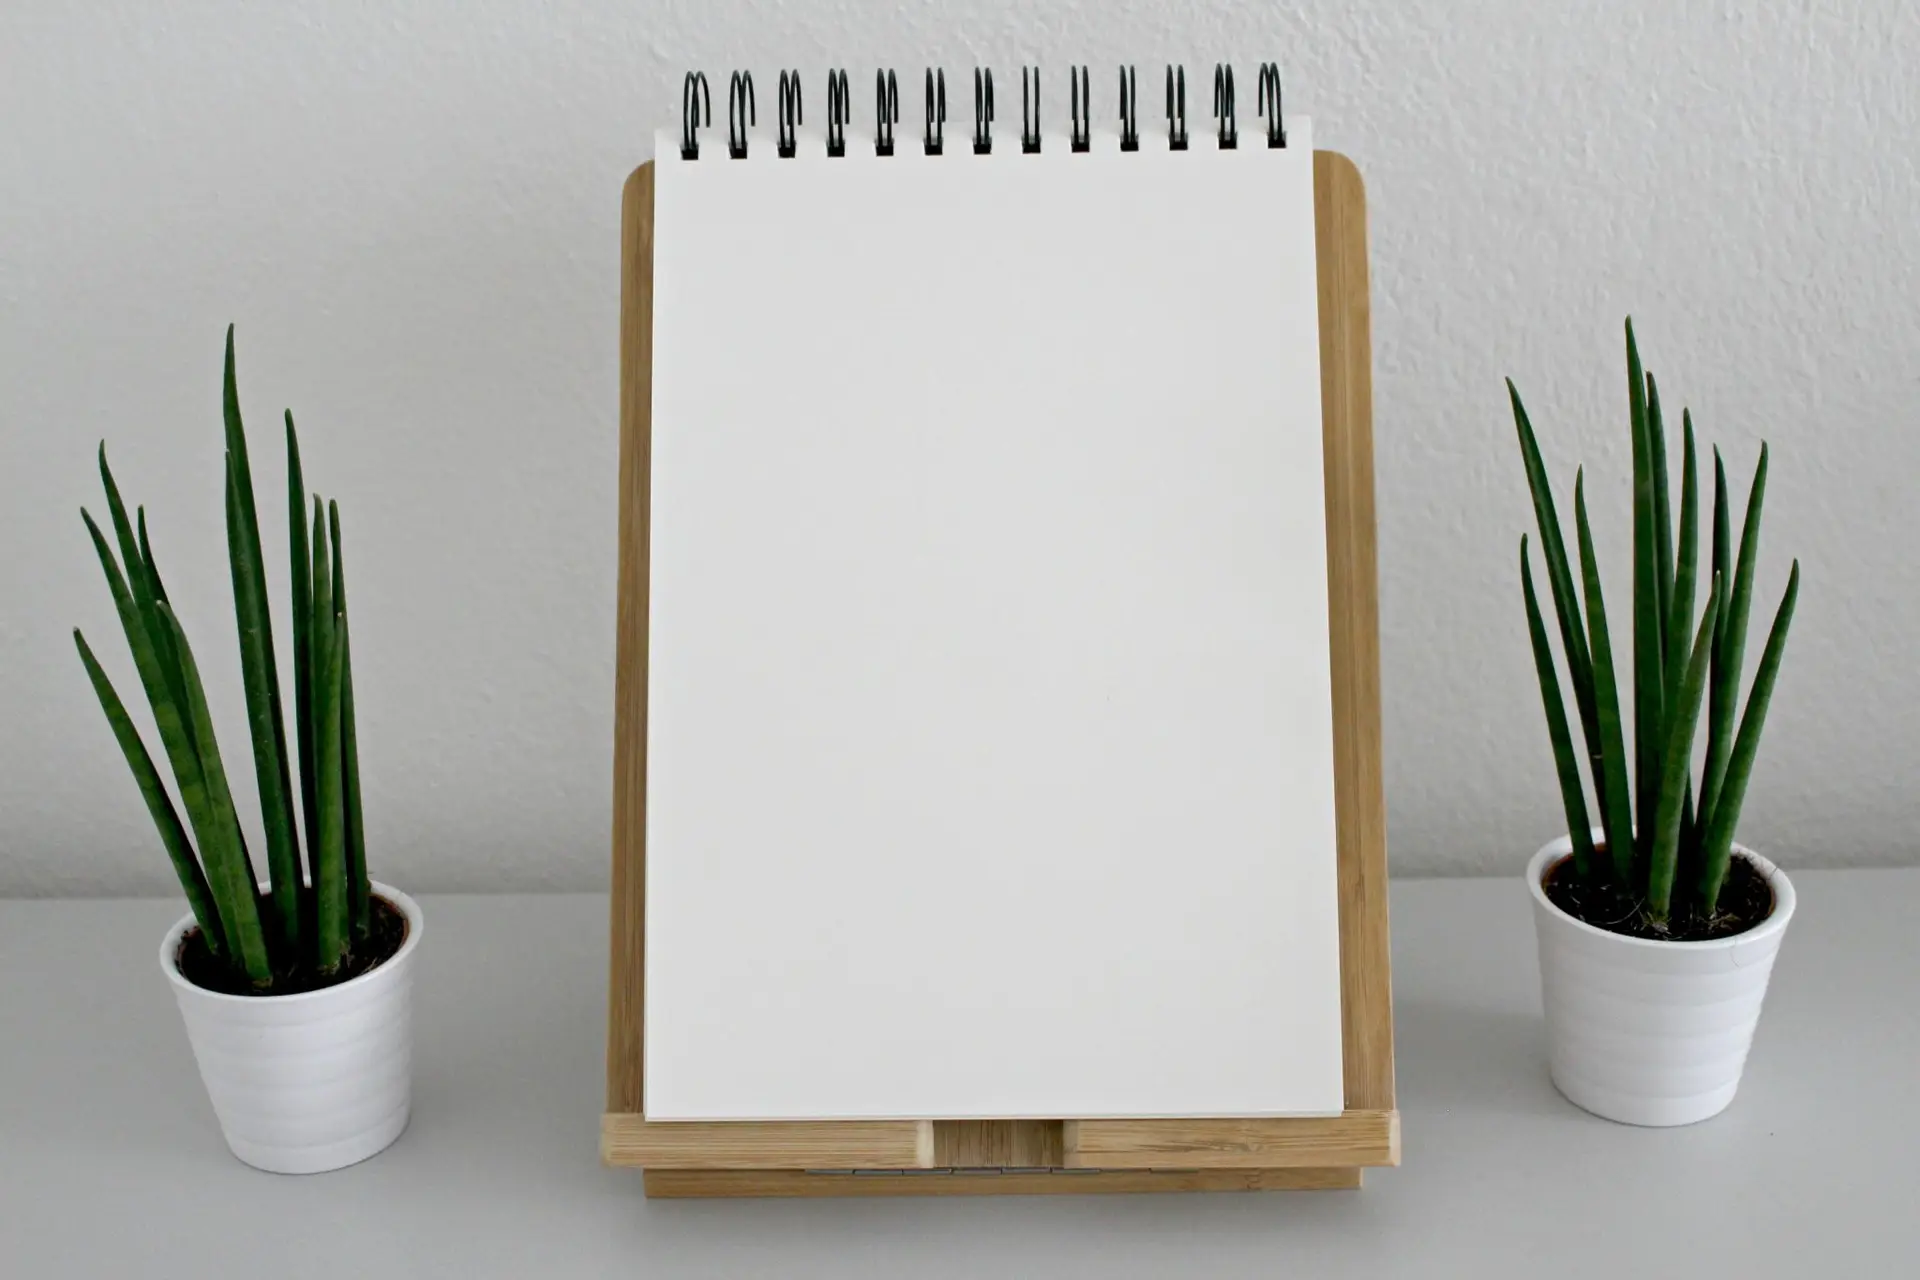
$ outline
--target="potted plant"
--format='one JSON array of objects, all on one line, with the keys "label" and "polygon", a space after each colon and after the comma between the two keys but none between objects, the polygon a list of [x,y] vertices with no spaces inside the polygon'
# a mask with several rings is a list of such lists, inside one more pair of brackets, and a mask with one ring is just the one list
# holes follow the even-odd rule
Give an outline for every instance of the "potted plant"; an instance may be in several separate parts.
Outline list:
[{"label": "potted plant", "polygon": [[[1714,1116],[1730,1104],[1738,1086],[1778,947],[1795,908],[1795,892],[1784,872],[1734,839],[1799,589],[1797,560],[1761,653],[1743,711],[1738,705],[1755,581],[1768,452],[1762,444],[1736,544],[1724,463],[1715,449],[1709,557],[1700,561],[1700,486],[1691,413],[1684,413],[1677,537],[1671,507],[1663,416],[1656,380],[1643,370],[1629,319],[1626,334],[1633,467],[1632,684],[1620,684],[1580,473],[1573,488],[1579,576],[1573,570],[1534,433],[1516,388],[1508,384],[1584,753],[1576,749],[1533,579],[1527,537],[1521,540],[1522,587],[1534,658],[1569,832],[1534,855],[1527,872],[1538,938],[1552,1078],[1567,1099],[1605,1118],[1641,1125],[1682,1125]],[[1697,780],[1693,761],[1703,713],[1707,724]],[[1583,753],[1595,806],[1588,807],[1580,766]],[[1633,752],[1626,747],[1627,714],[1631,715]]]},{"label": "potted plant", "polygon": [[299,790],[294,790],[247,447],[240,414],[230,327],[224,370],[226,528],[243,679],[268,874],[263,888],[238,819],[193,648],[169,601],[149,540],[144,508],[130,521],[101,446],[99,464],[118,555],[90,514],[81,512],[105,573],[186,819],[185,823],[125,706],[78,628],[74,634],[80,656],[192,909],[161,942],[159,962],[175,993],[203,1079],[229,1148],[249,1165],[276,1172],[315,1173],[364,1160],[394,1142],[410,1116],[411,971],[422,928],[421,910],[407,895],[368,880],[361,806],[347,607],[338,508],[312,497],[311,527],[292,414],[286,415],[295,720]]}]

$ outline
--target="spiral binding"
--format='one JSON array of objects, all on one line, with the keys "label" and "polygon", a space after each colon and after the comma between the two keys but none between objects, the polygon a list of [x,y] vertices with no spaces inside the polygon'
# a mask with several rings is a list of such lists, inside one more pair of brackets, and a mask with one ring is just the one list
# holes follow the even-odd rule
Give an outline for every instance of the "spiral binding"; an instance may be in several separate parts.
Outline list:
[{"label": "spiral binding", "polygon": [[926,77],[926,123],[924,145],[926,155],[943,155],[944,135],[944,125],[946,118],[946,96],[943,70],[928,70]]},{"label": "spiral binding", "polygon": [[[727,155],[735,159],[747,158],[757,112],[752,72],[734,71],[728,81]],[[683,79],[680,154],[685,161],[700,159],[700,128],[713,126],[711,93],[705,72],[688,71]],[[797,69],[778,72],[775,152],[787,160],[800,154],[799,129],[803,122],[802,77]],[[844,158],[853,109],[848,72],[835,68],[827,73],[826,155]],[[1258,67],[1256,107],[1269,149],[1287,147],[1279,66],[1266,61]],[[1234,71],[1229,63],[1215,63],[1212,102],[1217,149],[1235,150],[1239,142]],[[1091,150],[1093,107],[1089,70],[1084,65],[1068,67],[1071,153],[1084,154]],[[875,76],[875,155],[895,156],[899,104],[898,81],[894,70],[878,70]],[[1168,64],[1165,74],[1166,147],[1174,153],[1190,150],[1184,65]],[[925,120],[922,145],[926,155],[943,155],[947,113],[944,69],[925,70]],[[991,155],[995,114],[993,72],[989,67],[974,68],[974,122],[969,141],[975,155]],[[1040,67],[1021,67],[1021,154],[1042,152]],[[1122,65],[1118,76],[1119,149],[1126,153],[1140,150],[1138,85],[1135,67]]]},{"label": "spiral binding", "polygon": [[[1041,149],[1039,114],[1039,69],[1022,67],[1022,116],[1021,149],[1023,154],[1038,154]],[[1029,81],[1031,81],[1031,113],[1029,113]]]},{"label": "spiral binding", "polygon": [[844,69],[828,73],[828,120],[827,155],[832,158],[844,157],[845,152],[845,125],[850,121],[851,103],[848,77]]},{"label": "spiral binding", "polygon": [[777,154],[782,158],[793,158],[797,149],[797,127],[803,122],[800,79],[797,71],[782,71],[779,76],[776,145]]},{"label": "spiral binding", "polygon": [[728,143],[730,159],[745,159],[748,155],[748,126],[756,124],[754,91],[751,72],[735,72],[731,75],[729,89]]},{"label": "spiral binding", "polygon": [[1270,62],[1260,65],[1257,87],[1257,109],[1266,119],[1266,134],[1269,148],[1285,148],[1286,138],[1281,110],[1281,87],[1279,71],[1276,64]]},{"label": "spiral binding", "polygon": [[698,160],[699,151],[697,130],[703,122],[701,112],[704,105],[706,125],[711,126],[711,97],[706,76],[698,72],[688,72],[685,78],[683,89],[683,125],[681,154],[683,159]]},{"label": "spiral binding", "polygon": [[1186,122],[1186,101],[1184,67],[1176,68],[1170,65],[1166,74],[1166,110],[1168,121],[1168,149],[1175,151],[1187,151],[1189,141]]},{"label": "spiral binding", "polygon": [[1070,142],[1071,150],[1076,153],[1084,153],[1090,149],[1091,137],[1091,107],[1087,68],[1083,65],[1069,70],[1072,130]]},{"label": "spiral binding", "polygon": [[976,155],[990,154],[992,143],[991,128],[994,117],[994,99],[992,69],[975,68],[974,81],[975,122],[973,138],[973,150]]},{"label": "spiral binding", "polygon": [[876,73],[876,133],[875,137],[876,155],[890,158],[894,153],[894,127],[898,121],[899,115],[897,78],[892,70]]},{"label": "spiral binding", "polygon": [[1213,112],[1217,121],[1217,143],[1221,150],[1237,149],[1237,124],[1235,107],[1233,71],[1229,64],[1216,64],[1214,83],[1214,101]]}]

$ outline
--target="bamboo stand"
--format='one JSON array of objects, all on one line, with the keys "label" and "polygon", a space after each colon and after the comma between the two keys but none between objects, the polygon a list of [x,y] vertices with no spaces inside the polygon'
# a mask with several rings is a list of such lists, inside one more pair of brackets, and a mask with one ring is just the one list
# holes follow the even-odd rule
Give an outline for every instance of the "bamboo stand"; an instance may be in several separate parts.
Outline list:
[{"label": "bamboo stand", "polygon": [[643,1119],[644,892],[654,172],[649,162],[629,177],[623,199],[618,624],[608,1083],[600,1151],[608,1165],[643,1168],[648,1197],[944,1195],[1357,1188],[1364,1168],[1399,1163],[1399,1128],[1394,1089],[1381,743],[1365,197],[1358,170],[1343,155],[1320,151],[1314,169],[1332,660],[1345,1111],[1337,1117],[1280,1119],[900,1121],[661,1123]]}]

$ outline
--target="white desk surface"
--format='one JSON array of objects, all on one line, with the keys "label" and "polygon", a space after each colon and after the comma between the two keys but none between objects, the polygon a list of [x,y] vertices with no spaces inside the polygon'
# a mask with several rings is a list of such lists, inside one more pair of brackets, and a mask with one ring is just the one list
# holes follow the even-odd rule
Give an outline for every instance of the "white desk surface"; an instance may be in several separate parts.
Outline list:
[{"label": "white desk surface", "polygon": [[1920,870],[1798,874],[1800,898],[1741,1095],[1724,1116],[1691,1129],[1641,1132],[1592,1119],[1558,1098],[1546,1078],[1531,920],[1519,880],[1395,882],[1392,893],[1403,1168],[1370,1172],[1361,1192],[962,1199],[646,1202],[637,1174],[601,1168],[595,1154],[602,1089],[606,906],[603,896],[426,897],[413,1125],[389,1152],[348,1171],[302,1179],[254,1173],[225,1153],[154,952],[180,907],[169,901],[0,901],[0,1272],[17,1276],[376,1277],[1205,1275],[1842,1277],[1920,1273]]}]

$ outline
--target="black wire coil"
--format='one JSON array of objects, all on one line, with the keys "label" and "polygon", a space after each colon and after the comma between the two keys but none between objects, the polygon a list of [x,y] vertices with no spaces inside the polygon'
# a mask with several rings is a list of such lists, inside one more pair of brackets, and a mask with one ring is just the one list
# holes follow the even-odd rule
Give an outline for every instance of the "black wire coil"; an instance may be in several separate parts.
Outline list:
[{"label": "black wire coil", "polygon": [[748,157],[749,126],[757,123],[753,84],[751,73],[736,71],[730,76],[728,134],[729,156],[734,159],[744,159]]},{"label": "black wire coil", "polygon": [[800,74],[796,71],[781,71],[779,76],[776,151],[781,158],[793,158],[797,149],[797,127],[803,123]]},{"label": "black wire coil", "polygon": [[1284,148],[1287,144],[1281,105],[1281,81],[1277,64],[1269,62],[1261,65],[1257,85],[1257,110],[1265,118],[1265,131],[1269,148]]},{"label": "black wire coil", "polygon": [[1070,138],[1070,149],[1076,153],[1084,153],[1091,149],[1091,103],[1087,67],[1069,68],[1072,131]]},{"label": "black wire coil", "polygon": [[1237,149],[1237,126],[1233,72],[1231,66],[1226,64],[1216,64],[1214,82],[1214,99],[1213,112],[1217,121],[1217,142],[1220,150]]},{"label": "black wire coil", "polygon": [[845,157],[845,126],[850,121],[851,99],[848,76],[844,69],[829,72],[828,82],[827,155],[833,158]]},{"label": "black wire coil", "polygon": [[876,72],[876,133],[875,138],[876,154],[880,156],[892,156],[894,152],[894,135],[893,130],[899,119],[898,84],[894,72],[889,70],[884,72]]},{"label": "black wire coil", "polygon": [[[688,72],[683,87],[683,123],[681,153],[683,159],[695,160],[699,157],[698,128],[703,124],[711,126],[711,97],[706,76],[699,72]],[[704,122],[701,116],[704,107]]]},{"label": "black wire coil", "polygon": [[973,137],[973,150],[976,155],[990,154],[992,143],[991,128],[994,117],[994,100],[992,69],[975,68],[974,76],[975,125]]},{"label": "black wire coil", "polygon": [[944,139],[944,125],[946,118],[946,96],[943,70],[929,69],[926,74],[925,90],[926,106],[926,122],[924,144],[926,155],[943,155]]},{"label": "black wire coil", "polygon": [[1189,140],[1186,122],[1186,101],[1184,68],[1168,65],[1166,77],[1166,110],[1168,121],[1168,146],[1171,151],[1184,151],[1188,149]]},{"label": "black wire coil", "polygon": [[[1039,69],[1022,67],[1022,116],[1021,149],[1023,154],[1038,154],[1041,149],[1040,126]],[[1029,109],[1029,88],[1031,88],[1031,109]]]},{"label": "black wire coil", "polygon": [[[728,79],[727,155],[735,159],[747,159],[757,115],[752,72],[735,70]],[[685,161],[700,159],[700,130],[713,124],[711,92],[704,72],[688,71],[683,79],[680,154]],[[797,69],[779,71],[775,150],[779,158],[793,158],[801,152],[802,76]],[[1268,149],[1287,147],[1279,64],[1267,61],[1258,67],[1256,107]],[[844,158],[853,109],[848,73],[843,68],[827,71],[826,155]],[[1212,104],[1217,150],[1237,150],[1239,140],[1234,70],[1229,63],[1215,63]],[[875,77],[874,147],[876,156],[894,156],[899,112],[898,80],[894,70],[879,70]],[[1088,68],[1069,66],[1070,152],[1083,155],[1092,149],[1093,102]],[[1190,149],[1184,66],[1169,63],[1165,76],[1166,149],[1180,153]],[[925,70],[925,121],[922,146],[927,155],[943,155],[947,111],[944,69]],[[995,114],[993,72],[989,67],[974,68],[974,124],[969,140],[975,155],[991,155]],[[1042,152],[1040,68],[1021,67],[1021,154]],[[1121,65],[1118,88],[1119,149],[1124,152],[1140,150],[1139,103],[1136,69]]]}]

